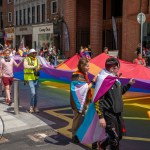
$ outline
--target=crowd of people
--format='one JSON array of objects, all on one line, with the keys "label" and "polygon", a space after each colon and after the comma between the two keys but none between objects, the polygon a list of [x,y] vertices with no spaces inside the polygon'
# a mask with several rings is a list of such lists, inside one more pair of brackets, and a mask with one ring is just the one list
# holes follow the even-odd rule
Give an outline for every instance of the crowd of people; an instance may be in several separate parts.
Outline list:
[{"label": "crowd of people", "polygon": [[60,51],[56,49],[56,46],[53,46],[51,47],[50,48],[48,47],[43,48],[42,46],[39,52],[39,56],[44,57],[49,63],[50,61],[50,65],[52,65],[57,66],[58,62],[57,63],[58,59],[59,55],[60,55]]},{"label": "crowd of people", "polygon": [[[24,83],[29,85],[31,93],[30,104],[29,111],[30,113],[39,112],[37,105],[38,99],[37,101],[38,96],[39,78],[40,74],[39,70],[40,70],[42,66],[39,61],[36,57],[37,56],[37,52],[35,49],[31,49],[25,48],[17,52],[15,51],[14,53],[14,49],[10,49],[10,48],[5,46],[2,50],[1,48],[0,67],[0,73],[1,85],[2,93],[6,92],[5,93],[5,101],[8,106],[11,106],[12,102],[11,93],[11,89],[13,82],[14,76],[13,67],[19,67],[23,62],[24,72]],[[12,56],[18,55],[24,58],[20,59],[19,63],[16,62]],[[4,96],[3,94],[2,96]]]},{"label": "crowd of people", "polygon": [[[89,61],[91,58],[91,49],[86,47],[81,46],[79,56],[80,54],[81,58],[78,63],[78,67],[77,71],[73,72],[70,85],[70,104],[74,115],[72,125],[72,139],[74,143],[80,143],[81,141],[79,135],[81,135],[80,131],[83,130],[84,126],[87,125],[87,112],[90,112],[90,105],[93,104],[95,110],[98,117],[99,126],[104,129],[107,136],[102,140],[91,141],[92,147],[93,150],[98,148],[98,146],[100,150],[105,150],[109,146],[109,150],[119,150],[119,144],[123,134],[124,123],[122,117],[123,108],[123,104],[122,95],[129,90],[130,87],[135,83],[135,79],[133,78],[129,80],[128,84],[123,86],[120,81],[118,73],[120,66],[118,59],[113,57],[107,59],[105,63],[105,68],[97,75],[90,81],[88,74],[89,68]],[[11,106],[12,102],[11,97],[11,89],[13,81],[13,66],[19,67],[23,62],[24,70],[24,79],[25,83],[29,85],[31,94],[29,111],[30,113],[39,112],[37,107],[40,70],[42,67],[36,57],[39,53],[34,49],[30,49],[27,47],[17,52],[15,49],[10,49],[5,47],[1,50],[0,67],[0,73],[1,83],[5,90],[6,97],[5,101],[8,106]],[[39,52],[40,56],[45,58],[50,64],[57,65],[57,61],[58,53],[55,46],[48,48],[41,48]],[[147,66],[144,58],[140,51],[139,52],[140,46],[137,50],[137,57],[133,62],[140,65]],[[24,57],[18,64],[11,56],[13,56],[17,54]],[[108,47],[103,48],[103,53],[108,54]],[[92,87],[95,87],[93,95],[91,90]],[[106,85],[105,80],[109,76]],[[90,133],[90,135],[94,136],[94,133]]]}]

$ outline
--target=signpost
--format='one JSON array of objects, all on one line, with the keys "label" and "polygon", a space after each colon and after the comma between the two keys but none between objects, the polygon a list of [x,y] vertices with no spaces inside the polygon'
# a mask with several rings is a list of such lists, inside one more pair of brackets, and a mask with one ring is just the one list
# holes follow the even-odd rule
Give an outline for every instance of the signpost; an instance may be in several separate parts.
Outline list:
[{"label": "signpost", "polygon": [[141,55],[142,53],[142,45],[143,31],[143,24],[146,20],[146,18],[145,14],[141,12],[141,14],[140,12],[137,16],[137,20],[140,25],[141,23]]}]

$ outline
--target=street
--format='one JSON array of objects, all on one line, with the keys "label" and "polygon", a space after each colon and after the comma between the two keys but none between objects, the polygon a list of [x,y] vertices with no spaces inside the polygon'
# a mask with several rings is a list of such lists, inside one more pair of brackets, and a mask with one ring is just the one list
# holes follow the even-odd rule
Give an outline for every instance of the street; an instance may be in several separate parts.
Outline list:
[{"label": "street", "polygon": [[[1,143],[0,148],[5,150],[6,149],[8,150],[13,148],[14,150],[23,149],[39,149],[45,150],[50,149],[55,150],[60,150],[63,145],[63,150],[70,150],[68,149],[78,150],[82,149],[88,150],[91,145],[84,146],[80,144],[80,145],[73,144],[71,141],[71,129],[72,117],[73,117],[71,109],[69,105],[69,85],[67,84],[55,82],[46,81],[41,84],[39,92],[39,102],[38,104],[40,109],[40,113],[34,115],[37,117],[40,117],[43,121],[46,119],[55,123],[50,126],[46,126],[34,129],[16,132],[9,134],[4,135],[4,138],[6,138],[6,142]],[[124,96],[124,107],[125,105],[124,113],[124,117],[127,130],[127,134],[124,138],[121,143],[120,150],[146,150],[150,145],[150,121],[147,115],[147,111],[150,110],[150,95],[145,94],[133,93],[129,93]],[[23,108],[19,111],[26,111],[29,106],[29,90],[28,85],[24,85],[21,81],[20,85],[20,89],[19,93],[20,97],[20,104]],[[139,96],[142,95],[142,97]]]}]

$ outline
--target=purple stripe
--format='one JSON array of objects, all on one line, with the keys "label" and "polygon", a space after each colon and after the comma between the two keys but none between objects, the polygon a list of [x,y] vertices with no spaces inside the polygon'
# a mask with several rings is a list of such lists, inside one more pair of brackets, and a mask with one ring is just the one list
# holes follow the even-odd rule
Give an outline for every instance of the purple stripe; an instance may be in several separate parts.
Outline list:
[{"label": "purple stripe", "polygon": [[94,102],[95,102],[107,92],[112,86],[115,82],[116,80],[116,78],[111,76],[107,76],[103,81],[98,91],[96,96],[95,97]]}]

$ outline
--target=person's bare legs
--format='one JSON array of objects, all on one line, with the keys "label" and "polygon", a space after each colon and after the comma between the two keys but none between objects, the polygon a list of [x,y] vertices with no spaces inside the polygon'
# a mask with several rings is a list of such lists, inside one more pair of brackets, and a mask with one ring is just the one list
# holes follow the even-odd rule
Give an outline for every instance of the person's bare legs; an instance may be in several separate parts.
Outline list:
[{"label": "person's bare legs", "polygon": [[12,101],[11,103],[10,97],[10,93],[11,87],[12,86],[8,85],[6,87],[5,85],[6,98],[6,103],[8,103],[8,105],[11,105]]}]

